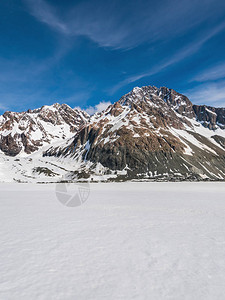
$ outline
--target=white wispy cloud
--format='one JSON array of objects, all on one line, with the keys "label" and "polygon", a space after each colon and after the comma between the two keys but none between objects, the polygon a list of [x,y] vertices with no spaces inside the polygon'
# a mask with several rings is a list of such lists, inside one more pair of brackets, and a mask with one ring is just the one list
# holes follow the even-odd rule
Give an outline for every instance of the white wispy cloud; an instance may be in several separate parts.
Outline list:
[{"label": "white wispy cloud", "polygon": [[220,63],[220,64],[207,69],[200,73],[191,80],[192,81],[203,82],[207,81],[211,81],[225,78],[225,62]]},{"label": "white wispy cloud", "polygon": [[44,23],[56,31],[68,36],[77,36],[82,35],[89,38],[101,46],[106,47],[111,47],[115,49],[128,49],[134,47],[147,40],[148,42],[159,39],[172,38],[199,24],[216,13],[218,14],[219,8],[225,6],[223,3],[218,3],[215,8],[215,1],[211,0],[200,1],[178,0],[171,1],[167,0],[161,1],[143,1],[145,0],[124,2],[116,0],[112,1],[108,0],[84,1],[76,4],[66,12],[62,13],[54,6],[49,4],[44,0],[24,0],[28,7],[31,14],[37,18],[40,22]]},{"label": "white wispy cloud", "polygon": [[[157,63],[157,65],[153,66],[149,71],[129,76],[124,80],[115,85],[114,87],[109,90],[110,94],[114,93],[122,87],[146,77],[149,77],[156,74],[177,63],[194,54],[208,41],[217,34],[221,32],[221,31],[225,29],[225,22],[223,22],[217,26],[197,40],[186,46],[178,51],[173,55],[165,60],[162,61]],[[222,74],[222,69],[221,72]]]},{"label": "white wispy cloud", "polygon": [[5,111],[7,110],[7,106],[5,104],[1,103],[0,104],[0,110]]},{"label": "white wispy cloud", "polygon": [[57,16],[57,12],[54,6],[49,5],[46,1],[42,0],[25,0],[23,1],[27,4],[31,14],[35,17],[40,21],[46,24],[56,30],[61,32],[65,34],[69,34],[69,32],[66,23],[65,25],[63,21],[60,21],[59,17]]},{"label": "white wispy cloud", "polygon": [[219,81],[221,82],[213,83],[204,83],[191,89],[186,91],[185,93],[194,104],[198,104],[205,105],[203,104],[219,107],[225,107],[225,81]]},{"label": "white wispy cloud", "polygon": [[[112,104],[111,102],[107,101],[103,101],[99,103],[94,106],[90,106],[84,110],[89,114],[92,115],[98,112],[100,112],[104,110],[110,105]],[[78,106],[77,108],[79,108]]]}]

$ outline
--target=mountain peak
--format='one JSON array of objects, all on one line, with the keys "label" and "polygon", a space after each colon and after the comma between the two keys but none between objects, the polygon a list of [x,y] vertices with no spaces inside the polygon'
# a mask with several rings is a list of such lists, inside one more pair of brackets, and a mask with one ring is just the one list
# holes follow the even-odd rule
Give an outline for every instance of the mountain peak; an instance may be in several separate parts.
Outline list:
[{"label": "mountain peak", "polygon": [[[136,87],[130,92],[123,96],[118,102],[122,105],[126,105],[137,104],[142,105],[157,106],[162,108],[160,109],[164,110],[172,109],[180,114],[185,115],[190,118],[193,118],[195,114],[193,110],[191,101],[185,96],[179,93],[172,89],[166,87],[162,87],[158,88],[154,86],[145,86],[141,87]],[[167,106],[166,108],[165,103]]]},{"label": "mountain peak", "polygon": [[[79,163],[83,174],[88,178],[100,170],[114,176],[115,172],[126,174],[126,178],[136,178],[140,176],[148,178],[156,178],[160,176],[171,178],[192,178],[196,179],[207,178],[224,178],[225,167],[221,166],[225,152],[224,147],[225,142],[224,133],[217,123],[218,112],[206,107],[200,109],[209,120],[204,123],[199,120],[192,103],[188,98],[172,89],[164,87],[145,86],[141,88],[137,87],[122,97],[119,101],[108,107],[104,112],[93,115],[87,125],[83,126],[75,135],[73,141],[57,148],[53,147],[44,152],[44,156],[69,157]],[[220,111],[223,116],[225,111]],[[215,133],[209,129],[215,129]],[[202,157],[206,157],[203,162]]]},{"label": "mountain peak", "polygon": [[74,110],[66,104],[56,103],[50,106],[46,105],[33,110],[29,110],[25,112],[18,113],[14,112],[5,112],[0,118],[0,148],[5,154],[13,156],[23,152],[29,154],[33,152],[50,143],[72,137],[82,124],[88,121],[89,117],[85,112]]}]

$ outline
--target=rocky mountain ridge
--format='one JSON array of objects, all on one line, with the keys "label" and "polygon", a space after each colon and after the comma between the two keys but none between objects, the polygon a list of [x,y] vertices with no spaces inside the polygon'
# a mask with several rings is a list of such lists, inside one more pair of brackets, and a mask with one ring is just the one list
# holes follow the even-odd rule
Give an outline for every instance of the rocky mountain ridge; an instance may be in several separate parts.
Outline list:
[{"label": "rocky mountain ridge", "polygon": [[73,109],[67,105],[55,103],[51,106],[44,106],[40,108],[19,113],[6,111],[0,118],[0,150],[10,156],[15,156],[22,152],[26,154],[30,154],[33,152],[38,150],[45,145],[47,145],[55,141],[62,140],[73,136],[82,123],[83,124],[89,120],[89,116],[86,112]]},{"label": "rocky mountain ridge", "polygon": [[[217,108],[195,105],[185,96],[165,87],[158,88],[150,86],[140,88],[135,88],[105,110],[90,117],[85,112],[73,110],[66,105],[55,104],[49,111],[49,107],[43,108],[12,117],[13,121],[5,114],[3,122],[0,116],[0,129],[1,135],[0,149],[7,155],[16,155],[21,157],[21,153],[27,154],[24,160],[17,163],[16,159],[9,159],[17,173],[21,175],[21,168],[24,180],[49,180],[49,176],[53,181],[64,180],[126,180],[130,179],[145,180],[225,180],[225,115],[224,108]],[[14,139],[16,132],[17,148],[9,151],[5,145],[4,138],[10,135]],[[25,130],[21,125],[21,121],[29,119],[30,114],[36,115],[35,122],[26,122]],[[42,132],[47,133],[34,138],[34,129],[44,125]],[[15,130],[15,123],[22,133]],[[22,139],[25,133],[27,143]],[[6,125],[8,119],[12,121]],[[13,123],[13,127],[7,127]]]}]

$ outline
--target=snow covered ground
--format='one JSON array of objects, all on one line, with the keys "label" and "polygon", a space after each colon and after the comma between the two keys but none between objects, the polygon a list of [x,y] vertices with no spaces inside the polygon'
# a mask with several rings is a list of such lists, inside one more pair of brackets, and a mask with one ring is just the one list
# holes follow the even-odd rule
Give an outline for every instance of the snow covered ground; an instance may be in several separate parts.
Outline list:
[{"label": "snow covered ground", "polygon": [[[190,183],[119,183],[91,184],[89,199],[79,207],[70,208],[62,205],[56,198],[55,185],[9,184],[0,184],[0,299],[64,299],[95,300],[106,299],[205,299],[224,299],[225,289],[225,183]],[[77,186],[73,185],[72,190],[77,194]]]}]

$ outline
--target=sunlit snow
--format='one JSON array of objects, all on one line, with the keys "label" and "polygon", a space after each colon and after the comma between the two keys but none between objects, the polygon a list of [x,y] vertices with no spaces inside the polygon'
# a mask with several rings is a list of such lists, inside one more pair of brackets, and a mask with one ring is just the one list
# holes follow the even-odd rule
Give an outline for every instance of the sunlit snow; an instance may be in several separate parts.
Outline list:
[{"label": "sunlit snow", "polygon": [[[0,184],[0,299],[97,299],[205,299],[223,299],[225,290],[224,284],[225,270],[225,187],[223,183],[137,183],[90,184],[90,197],[82,206],[70,208],[62,205],[56,198],[55,185],[9,184]],[[70,186],[72,193],[77,193],[77,184]]]}]

